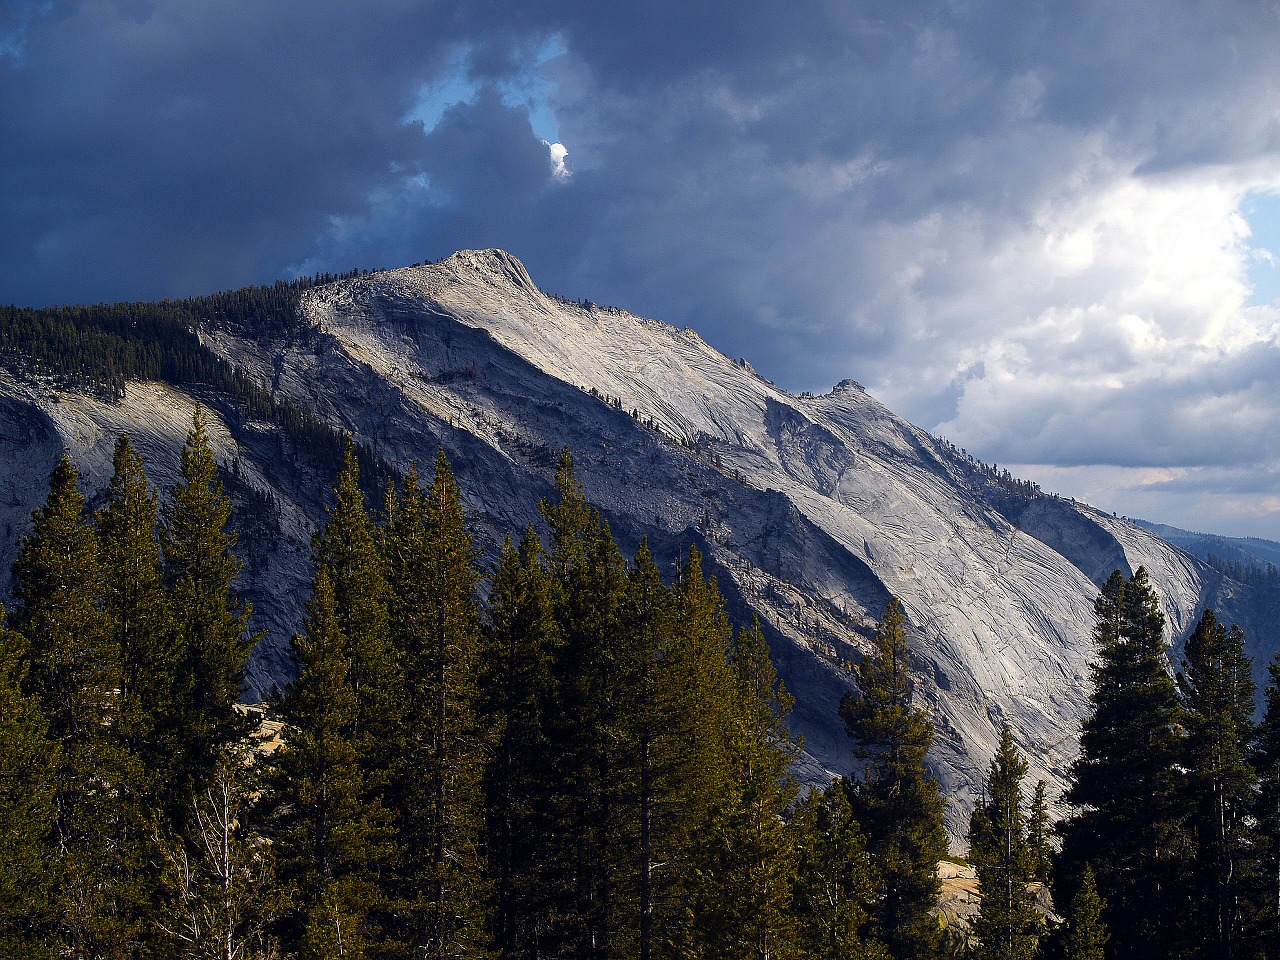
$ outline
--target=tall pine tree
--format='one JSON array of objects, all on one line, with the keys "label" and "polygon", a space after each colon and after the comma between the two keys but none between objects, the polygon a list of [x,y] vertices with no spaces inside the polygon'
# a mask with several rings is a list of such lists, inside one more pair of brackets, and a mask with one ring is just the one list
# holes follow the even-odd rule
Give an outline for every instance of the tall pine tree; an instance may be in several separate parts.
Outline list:
[{"label": "tall pine tree", "polygon": [[1031,874],[1034,881],[1048,884],[1053,852],[1051,841],[1052,832],[1047,797],[1047,785],[1043,779],[1036,783],[1028,815],[1027,827],[1028,843],[1032,868]]},{"label": "tall pine tree", "polygon": [[1028,890],[1033,874],[1032,852],[1028,841],[1021,783],[1027,771],[1027,764],[1016,749],[1010,727],[1005,723],[997,752],[991,763],[984,788],[984,801],[974,810],[969,829],[970,859],[975,866],[979,883],[980,908],[972,930],[978,941],[975,960],[1032,960],[1038,934],[1037,919]]},{"label": "tall pine tree", "polygon": [[558,941],[580,960],[618,956],[620,931],[626,926],[619,918],[628,912],[625,864],[612,840],[619,823],[614,780],[618,749],[611,736],[625,710],[614,643],[620,628],[619,613],[626,589],[625,563],[604,520],[589,504],[574,474],[572,459],[566,448],[556,475],[557,502],[542,501],[540,508],[552,534],[548,565],[553,577],[555,611],[561,637],[553,670],[557,695],[551,727],[553,744],[547,771],[554,781],[549,790],[558,849],[550,851],[547,878],[560,922],[548,938],[553,952]]},{"label": "tall pine tree", "polygon": [[13,624],[26,639],[26,692],[34,696],[49,724],[48,737],[57,747],[54,775],[52,836],[59,856],[51,868],[59,883],[59,948],[75,956],[115,957],[128,955],[139,937],[135,803],[136,765],[126,749],[121,732],[120,711],[121,663],[110,619],[103,609],[103,578],[96,535],[88,519],[75,468],[65,455],[54,469],[45,506],[37,510],[13,571],[17,607]]},{"label": "tall pine tree", "polygon": [[348,439],[334,489],[334,501],[327,509],[326,521],[312,539],[315,568],[326,568],[331,579],[336,615],[347,642],[348,684],[355,695],[356,729],[371,734],[371,754],[360,758],[370,789],[380,788],[390,766],[395,740],[403,719],[400,698],[402,677],[391,642],[388,609],[390,598],[384,558],[377,542],[377,532],[370,518],[360,481],[358,461],[352,441]]},{"label": "tall pine tree", "polygon": [[166,806],[171,810],[186,811],[193,798],[212,778],[225,750],[244,735],[247,725],[234,709],[254,640],[248,631],[251,607],[240,599],[234,585],[242,566],[232,552],[238,536],[229,526],[231,506],[220,481],[202,408],[197,408],[180,457],[181,478],[162,507],[160,536],[180,683],[174,693],[181,703],[172,738],[176,748]]},{"label": "tall pine tree", "polygon": [[1192,938],[1194,955],[1230,960],[1240,953],[1241,916],[1240,901],[1255,842],[1248,813],[1259,779],[1246,755],[1253,733],[1254,691],[1251,659],[1245,655],[1243,633],[1236,627],[1227,630],[1208,609],[1184,647],[1184,660],[1176,681],[1182,696],[1185,735],[1181,743],[1181,766],[1185,769],[1184,800],[1190,813],[1189,825],[1195,858],[1191,870]]},{"label": "tall pine tree", "polygon": [[802,956],[816,960],[889,960],[884,947],[867,936],[871,908],[878,895],[878,880],[866,851],[865,842],[848,801],[846,782],[837,778],[825,792],[813,790],[796,805],[789,822],[796,858],[796,882],[792,907]]},{"label": "tall pine tree", "polygon": [[1077,890],[1067,906],[1064,919],[1064,930],[1061,939],[1063,960],[1104,960],[1109,937],[1102,918],[1106,905],[1099,895],[1091,865],[1085,864]]},{"label": "tall pine tree", "polygon": [[1174,682],[1167,667],[1164,621],[1145,569],[1139,568],[1127,582],[1119,571],[1114,572],[1097,598],[1094,636],[1098,659],[1093,669],[1092,712],[1083,725],[1080,756],[1072,766],[1073,781],[1064,798],[1074,811],[1059,827],[1064,839],[1055,876],[1055,891],[1069,899],[1079,887],[1085,864],[1092,864],[1099,893],[1107,905],[1104,917],[1115,955],[1136,958],[1171,957],[1181,944],[1175,907],[1184,860],[1183,817],[1178,792],[1178,726],[1180,718]]},{"label": "tall pine tree", "polygon": [[783,818],[797,790],[788,768],[797,750],[785,726],[792,700],[777,679],[759,623],[740,632],[731,648],[731,665],[735,688],[725,731],[729,778],[709,835],[711,858],[703,873],[697,900],[697,932],[706,956],[757,960],[798,956],[799,944],[791,908],[795,877],[795,864],[791,833],[785,829]]},{"label": "tall pine tree", "polygon": [[839,710],[854,744],[853,755],[866,766],[850,784],[853,813],[866,832],[868,851],[883,883],[884,894],[873,910],[874,932],[897,960],[927,960],[938,955],[942,929],[933,914],[939,892],[937,863],[948,852],[943,803],[936,784],[925,768],[925,759],[935,731],[927,716],[913,705],[904,613],[896,598],[892,598],[877,628],[874,651],[859,664],[857,674],[860,696],[845,695]]},{"label": "tall pine tree", "polygon": [[487,955],[486,890],[481,843],[483,821],[482,782],[488,743],[478,720],[480,621],[476,592],[479,575],[475,564],[476,554],[448,463],[442,450],[437,457],[432,485],[424,492],[412,472],[386,532],[393,644],[404,670],[403,702],[409,718],[398,739],[394,794],[404,858],[402,895],[407,919],[405,934],[412,955],[425,958],[478,957]]},{"label": "tall pine tree", "polygon": [[270,808],[270,826],[279,876],[292,902],[279,927],[285,948],[308,960],[326,960],[331,957],[363,958],[377,956],[384,932],[381,923],[389,907],[378,880],[393,858],[391,823],[386,810],[367,792],[359,759],[369,748],[369,733],[358,728],[357,697],[349,682],[347,646],[328,569],[317,571],[304,632],[294,638],[293,651],[299,675],[280,702],[284,745],[273,759],[274,770],[266,800]]},{"label": "tall pine tree", "polygon": [[[744,803],[743,760],[753,755],[744,731],[766,709],[744,697],[745,684],[729,663],[733,634],[715,581],[704,576],[700,553],[692,547],[673,588],[660,588],[657,566],[643,544],[631,572],[625,621],[633,638],[633,664],[623,684],[630,694],[630,752],[642,761],[633,771],[639,832],[641,947],[656,957],[713,955],[737,934],[739,946],[749,931],[732,923],[746,908],[719,895],[712,874],[718,863],[743,865],[753,856],[744,842],[751,820]],[[752,792],[762,807],[769,805],[758,783]],[[768,737],[752,725],[750,734]],[[744,888],[743,899],[754,896]]]},{"label": "tall pine tree", "polygon": [[173,781],[172,758],[182,754],[183,744],[176,739],[182,729],[181,718],[185,691],[180,682],[180,660],[169,618],[157,532],[158,494],[148,483],[141,457],[124,434],[117,439],[113,457],[113,475],[107,489],[107,500],[96,516],[104,585],[104,604],[121,657],[121,709],[124,732],[130,747],[143,764],[147,780],[153,790]]},{"label": "tall pine tree", "polygon": [[508,538],[492,580],[487,611],[481,684],[481,713],[493,739],[493,757],[485,773],[486,846],[492,889],[492,940],[500,958],[544,957],[544,940],[549,935],[550,900],[544,874],[553,848],[553,812],[549,803],[546,763],[552,747],[550,725],[556,699],[552,670],[560,635],[554,616],[551,579],[544,565],[543,547],[534,530],[528,529],[517,550]]}]

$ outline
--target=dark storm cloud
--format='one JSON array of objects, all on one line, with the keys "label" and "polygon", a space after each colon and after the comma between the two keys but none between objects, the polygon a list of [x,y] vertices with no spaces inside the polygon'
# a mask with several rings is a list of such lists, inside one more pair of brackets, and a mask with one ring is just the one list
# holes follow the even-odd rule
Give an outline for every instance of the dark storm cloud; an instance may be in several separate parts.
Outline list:
[{"label": "dark storm cloud", "polygon": [[[612,303],[698,329],[710,342],[793,388],[816,388],[853,375],[915,420],[977,450],[1012,462],[1221,465],[1237,455],[1275,459],[1276,406],[1265,394],[1276,369],[1275,312],[1243,310],[1248,291],[1238,276],[1248,246],[1235,215],[1245,191],[1280,182],[1278,25],[1274,10],[1231,0],[1203,4],[998,2],[641,3],[376,0],[358,5],[296,0],[85,0],[79,3],[15,0],[0,11],[0,302],[44,302],[185,294],[310,270],[399,264],[475,246],[504,246],[523,258],[543,288]],[[559,177],[518,90],[542,89],[568,159]]]},{"label": "dark storm cloud", "polygon": [[338,4],[240,2],[123,4],[85,2],[74,10],[30,22],[21,62],[0,71],[0,212],[6,225],[0,255],[6,268],[5,299],[27,301],[162,295],[270,276],[295,259],[328,217],[362,210],[370,192],[416,170],[425,158],[422,131],[400,123],[420,84],[437,74],[455,41],[446,24],[404,3]]},{"label": "dark storm cloud", "polygon": [[[733,339],[746,350],[755,325],[853,328],[850,349],[890,324],[876,314],[874,283],[857,277],[864,304],[825,275],[884,268],[873,255],[881,240],[850,227],[902,224],[956,205],[997,205],[1016,217],[1039,198],[1052,157],[1010,157],[996,176],[988,158],[966,146],[1017,123],[1018,97],[1038,98],[1042,121],[1098,127],[1141,108],[1140,135],[1177,139],[1177,130],[1158,109],[1183,71],[1203,91],[1230,66],[1220,47],[1264,41],[1217,7],[1156,37],[1150,12],[1042,4],[605,4],[251,3],[19,3],[5,26],[26,31],[25,58],[2,77],[5,247],[8,299],[29,300],[175,293],[187,286],[262,277],[308,257],[328,218],[366,214],[369,197],[432,167],[445,214],[419,231],[438,250],[459,245],[462,220],[492,220],[483,195],[450,189],[450,172],[467,172],[450,150],[462,144],[401,123],[419,91],[467,44],[472,74],[494,82],[520,73],[546,35],[559,33],[574,66],[555,103],[572,164],[596,181],[562,193],[548,212],[540,184],[523,177],[499,190],[513,243],[540,244],[561,222],[592,235],[563,238],[576,264],[553,272],[604,287],[597,295],[638,296],[651,312],[709,310],[738,318],[748,332]],[[468,143],[513,151],[511,160],[491,153],[481,165],[527,167],[537,138],[508,136],[510,118],[491,108],[472,117]],[[676,232],[690,236],[684,254],[710,260],[706,289],[676,289],[653,269],[674,259],[666,249]],[[833,169],[862,162],[880,167],[860,184],[805,183],[840,177]],[[761,260],[777,263],[768,294],[735,278],[755,273]],[[1222,147],[1222,130],[1197,122],[1197,137]],[[800,370],[805,355],[797,348],[789,377],[828,375]],[[1172,58],[1165,39],[1194,35]],[[1179,150],[1139,160],[1170,163]],[[844,261],[824,270],[813,257]]]}]

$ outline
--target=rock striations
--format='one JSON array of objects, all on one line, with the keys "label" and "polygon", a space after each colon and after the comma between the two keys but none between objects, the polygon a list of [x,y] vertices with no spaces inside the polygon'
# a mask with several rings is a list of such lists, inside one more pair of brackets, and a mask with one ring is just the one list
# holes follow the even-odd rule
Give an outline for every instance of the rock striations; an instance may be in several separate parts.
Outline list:
[{"label": "rock striations", "polygon": [[[517,258],[498,250],[459,252],[441,263],[382,272],[315,287],[302,295],[309,333],[284,340],[256,339],[223,329],[201,330],[205,343],[259,384],[350,431],[396,469],[430,459],[440,445],[452,457],[480,543],[491,551],[505,533],[535,522],[561,447],[568,446],[588,495],[602,507],[625,549],[646,538],[669,567],[694,543],[706,554],[736,617],[760,614],[785,683],[798,699],[793,724],[806,740],[809,779],[847,770],[851,759],[835,706],[890,594],[900,596],[910,624],[920,700],[933,711],[938,731],[931,763],[951,801],[952,834],[962,834],[972,798],[1006,719],[1032,762],[1031,776],[1061,786],[1086,701],[1093,599],[1110,571],[1146,565],[1163,599],[1172,642],[1181,641],[1206,603],[1248,630],[1255,653],[1274,648],[1272,609],[1259,588],[1237,584],[1138,526],[1001,476],[896,416],[849,379],[824,396],[792,395],[710,347],[697,334],[619,310],[564,300],[542,293]],[[0,518],[9,552],[42,494],[46,475],[62,448],[78,456],[90,485],[106,483],[115,432],[129,430],[161,486],[169,481],[195,398],[163,384],[130,384],[122,401],[111,403],[0,374]],[[241,419],[213,404],[219,455],[246,488],[271,505],[262,533],[247,537],[254,607],[268,635],[255,658],[253,680],[260,689],[287,675],[285,649],[309,578],[308,537],[330,480],[291,462],[274,427]]]}]

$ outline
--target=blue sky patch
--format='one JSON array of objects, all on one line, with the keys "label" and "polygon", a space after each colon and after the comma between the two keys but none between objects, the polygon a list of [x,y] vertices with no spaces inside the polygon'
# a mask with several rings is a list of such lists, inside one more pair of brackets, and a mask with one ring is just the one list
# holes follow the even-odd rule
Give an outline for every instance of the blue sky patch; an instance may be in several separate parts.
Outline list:
[{"label": "blue sky patch", "polygon": [[1251,305],[1268,305],[1280,300],[1280,194],[1272,192],[1252,191],[1245,199],[1241,211],[1250,224],[1252,235],[1250,243],[1251,253],[1248,271],[1248,280],[1252,288]]},{"label": "blue sky patch", "polygon": [[[552,84],[544,77],[543,65],[564,53],[566,49],[554,35],[540,49],[531,69],[516,77],[503,81],[499,86],[503,101],[509,107],[526,109],[534,134],[549,143],[559,142],[558,124],[549,106],[548,99]],[[406,123],[421,123],[427,133],[437,126],[448,109],[460,103],[471,103],[483,84],[470,76],[467,67],[467,54],[464,50],[438,82],[422,86],[420,101],[405,118]]]}]

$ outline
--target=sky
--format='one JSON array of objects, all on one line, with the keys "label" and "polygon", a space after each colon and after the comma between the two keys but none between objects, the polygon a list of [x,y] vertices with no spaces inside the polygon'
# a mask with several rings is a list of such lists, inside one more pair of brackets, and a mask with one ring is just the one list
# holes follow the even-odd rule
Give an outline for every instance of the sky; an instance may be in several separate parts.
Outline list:
[{"label": "sky", "polygon": [[1206,532],[1280,538],[1280,7],[1266,1],[800,0],[782,3],[561,0],[0,0],[0,302],[33,305],[181,296],[323,271],[403,265],[469,248],[503,247],[523,259],[541,288],[685,325],[789,389],[822,392],[849,376],[910,421],[1045,487],[1124,514]]}]

